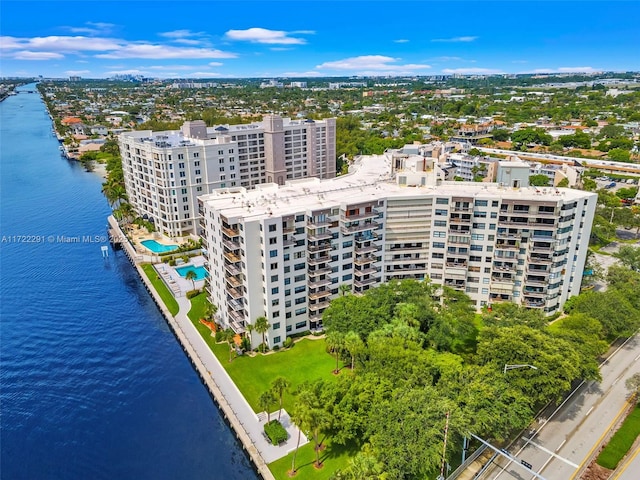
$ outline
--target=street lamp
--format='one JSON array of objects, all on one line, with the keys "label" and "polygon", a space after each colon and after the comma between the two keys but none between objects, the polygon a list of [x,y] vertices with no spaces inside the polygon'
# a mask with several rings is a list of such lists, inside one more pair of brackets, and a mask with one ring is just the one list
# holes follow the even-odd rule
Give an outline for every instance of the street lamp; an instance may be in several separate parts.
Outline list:
[{"label": "street lamp", "polygon": [[539,369],[535,366],[527,364],[512,364],[514,365],[509,364],[505,364],[503,372],[503,374],[506,374],[506,371],[509,370],[514,369],[523,368],[527,367],[535,370]]}]

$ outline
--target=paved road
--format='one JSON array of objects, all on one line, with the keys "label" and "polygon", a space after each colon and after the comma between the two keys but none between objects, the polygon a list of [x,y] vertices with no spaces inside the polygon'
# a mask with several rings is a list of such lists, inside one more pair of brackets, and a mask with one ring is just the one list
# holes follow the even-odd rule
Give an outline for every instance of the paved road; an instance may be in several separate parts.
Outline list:
[{"label": "paved road", "polygon": [[[512,447],[510,454],[519,461],[523,460],[530,464],[533,470],[548,480],[567,480],[576,478],[578,470],[589,461],[593,453],[606,435],[610,432],[616,419],[620,417],[627,403],[626,379],[635,373],[640,373],[640,335],[632,338],[601,366],[603,379],[602,383],[589,382],[583,385],[547,419],[541,419],[539,425],[526,442],[522,440],[517,447]],[[527,470],[515,462],[510,462],[501,457],[494,468],[490,469],[480,478],[484,480],[509,479],[528,480],[535,478],[532,472]],[[633,480],[638,480],[637,469]]]},{"label": "paved road", "polygon": [[637,445],[635,449],[629,453],[629,455],[623,460],[610,480],[637,480],[640,476],[640,445]]}]

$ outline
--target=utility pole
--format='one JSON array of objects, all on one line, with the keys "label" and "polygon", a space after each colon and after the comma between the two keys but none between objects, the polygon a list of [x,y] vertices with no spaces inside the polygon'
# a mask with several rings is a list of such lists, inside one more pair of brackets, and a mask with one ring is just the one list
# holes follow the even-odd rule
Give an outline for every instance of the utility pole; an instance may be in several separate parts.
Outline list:
[{"label": "utility pole", "polygon": [[446,412],[446,421],[444,431],[444,438],[443,449],[441,469],[440,475],[437,480],[444,480],[445,478],[444,474],[446,463],[446,451],[448,434],[449,420],[450,412]]}]

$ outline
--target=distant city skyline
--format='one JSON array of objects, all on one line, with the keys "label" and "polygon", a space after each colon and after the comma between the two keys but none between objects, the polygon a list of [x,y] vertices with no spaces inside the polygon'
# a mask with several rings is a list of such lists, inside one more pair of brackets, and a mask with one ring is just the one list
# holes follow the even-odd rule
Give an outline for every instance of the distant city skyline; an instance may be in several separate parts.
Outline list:
[{"label": "distant city skyline", "polygon": [[640,70],[640,1],[534,2],[451,1],[447,2],[373,0],[332,2],[320,0],[238,1],[217,2],[200,0],[172,1],[25,1],[3,0],[0,21],[0,77],[59,77],[107,78],[119,75],[140,75],[145,77],[203,79],[228,78],[274,78],[480,74],[561,73]]}]

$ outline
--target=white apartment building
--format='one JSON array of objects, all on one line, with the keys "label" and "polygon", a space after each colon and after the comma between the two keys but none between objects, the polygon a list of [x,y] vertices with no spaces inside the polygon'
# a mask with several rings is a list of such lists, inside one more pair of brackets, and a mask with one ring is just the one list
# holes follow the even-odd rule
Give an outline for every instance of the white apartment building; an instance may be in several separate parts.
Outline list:
[{"label": "white apartment building", "polygon": [[[559,310],[569,296],[579,293],[597,195],[569,189],[503,186],[497,183],[443,182],[433,159],[417,156],[396,157],[391,155],[361,158],[350,174],[329,180],[311,179],[290,181],[283,185],[259,185],[256,189],[226,188],[200,198],[201,224],[210,274],[208,288],[211,302],[218,306],[218,321],[240,333],[259,316],[266,316],[271,326],[267,335],[269,346],[280,345],[288,335],[321,327],[323,312],[345,284],[355,295],[388,280],[409,278],[426,279],[467,293],[478,307],[509,300],[551,314]],[[252,340],[254,347],[262,340],[254,332]]]},{"label": "white apartment building", "polygon": [[118,137],[123,166],[125,185],[129,201],[140,216],[153,222],[159,231],[171,237],[197,233],[198,213],[197,197],[221,188],[245,187],[250,188],[263,183],[283,184],[288,181],[308,177],[327,179],[335,177],[336,171],[335,141],[336,129],[335,119],[315,120],[293,120],[275,115],[267,115],[261,123],[207,127],[202,120],[185,122],[180,131],[153,132],[149,130],[123,132]]}]

